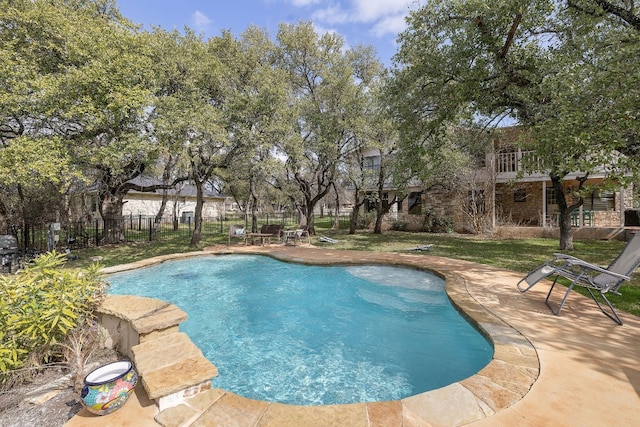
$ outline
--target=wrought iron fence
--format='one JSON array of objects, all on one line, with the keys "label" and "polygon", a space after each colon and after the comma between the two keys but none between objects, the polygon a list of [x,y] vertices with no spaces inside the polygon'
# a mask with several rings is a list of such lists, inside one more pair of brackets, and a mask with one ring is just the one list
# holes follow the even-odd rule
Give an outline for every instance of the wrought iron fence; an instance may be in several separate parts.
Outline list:
[{"label": "wrought iron fence", "polygon": [[[48,223],[34,223],[27,221],[25,225],[6,227],[0,234],[11,234],[17,237],[20,252],[26,255],[33,255],[54,249],[61,250],[100,246],[106,242],[119,243],[161,240],[183,236],[187,239],[191,238],[194,228],[194,218],[190,216],[164,218],[156,225],[154,217],[142,215],[128,215],[121,218],[113,218],[104,220],[100,218],[76,222]],[[250,227],[251,221],[250,216],[242,214],[229,215],[225,217],[203,218],[201,231],[203,236],[221,234],[227,234],[230,224],[243,224]],[[300,223],[300,215],[291,213],[258,214],[257,223],[258,229],[264,224],[281,224],[288,228],[296,228]],[[335,222],[334,215],[316,216],[315,222],[316,227],[331,228]],[[338,219],[341,228],[349,228],[349,215],[341,215]]]}]

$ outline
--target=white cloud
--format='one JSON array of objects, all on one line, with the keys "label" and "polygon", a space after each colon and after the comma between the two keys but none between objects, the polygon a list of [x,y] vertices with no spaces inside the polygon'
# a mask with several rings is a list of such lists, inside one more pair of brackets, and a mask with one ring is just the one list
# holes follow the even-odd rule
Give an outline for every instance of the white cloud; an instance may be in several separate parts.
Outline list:
[{"label": "white cloud", "polygon": [[372,29],[372,33],[378,37],[381,37],[388,34],[398,34],[402,32],[406,29],[406,23],[405,19],[406,15],[401,15],[391,16],[380,20],[374,25]]},{"label": "white cloud", "polygon": [[320,0],[290,0],[290,3],[294,6],[299,7],[308,6],[314,4],[316,4],[320,2]]},{"label": "white cloud", "polygon": [[348,22],[353,22],[352,18],[348,12],[342,9],[341,5],[334,5],[323,9],[316,10],[312,15],[313,20],[327,23],[332,24],[342,24]]},{"label": "white cloud", "polygon": [[367,22],[372,22],[387,18],[391,15],[401,15],[403,16],[407,14],[411,5],[415,6],[415,0],[352,0],[354,10],[360,21]]},{"label": "white cloud", "polygon": [[192,19],[194,27],[197,30],[205,30],[212,22],[212,20],[207,16],[203,13],[199,11],[197,11],[192,14]]},{"label": "white cloud", "polygon": [[[318,9],[312,14],[312,18],[315,22],[319,22],[330,25],[340,25],[350,23],[361,23],[372,24],[371,33],[377,37],[381,37],[390,34],[396,34],[404,30],[406,26],[404,19],[407,16],[410,9],[415,9],[418,3],[414,0],[344,0],[341,2],[337,2],[323,8]],[[298,2],[305,2],[309,5],[315,0],[291,0]]]}]

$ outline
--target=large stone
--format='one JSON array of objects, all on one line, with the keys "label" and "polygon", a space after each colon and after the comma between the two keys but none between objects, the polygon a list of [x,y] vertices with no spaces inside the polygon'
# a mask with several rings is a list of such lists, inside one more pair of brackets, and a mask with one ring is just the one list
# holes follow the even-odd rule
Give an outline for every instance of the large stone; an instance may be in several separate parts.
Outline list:
[{"label": "large stone", "polygon": [[296,427],[300,426],[311,427],[339,426],[368,427],[366,404],[335,405],[321,406],[303,406],[289,405],[274,403],[269,406],[265,412],[258,425],[261,427]]},{"label": "large stone", "polygon": [[243,426],[257,426],[259,421],[267,408],[270,404],[267,402],[243,398],[227,391],[223,396],[218,399],[207,411],[190,426],[195,427],[201,427],[222,426],[226,427]]},{"label": "large stone", "polygon": [[402,399],[404,409],[405,425],[409,422],[413,425],[440,426],[458,426],[485,418],[487,414],[475,395],[458,382],[442,388]]},{"label": "large stone", "polygon": [[186,334],[182,333],[161,336],[155,340],[148,341],[137,345],[132,348],[133,359],[149,397],[156,399],[197,386],[208,381],[219,374],[214,365],[203,356],[201,351],[191,341]]},{"label": "large stone", "polygon": [[151,399],[157,399],[174,393],[183,391],[193,386],[199,385],[218,375],[218,372],[214,365],[205,358],[201,356],[179,361],[179,362],[148,373],[142,377],[142,381],[148,394]]},{"label": "large stone", "polygon": [[202,352],[190,339],[185,333],[177,333],[169,335],[163,336],[157,339],[144,342],[132,347],[133,359],[139,374],[143,375],[162,368],[193,357],[202,356]]}]

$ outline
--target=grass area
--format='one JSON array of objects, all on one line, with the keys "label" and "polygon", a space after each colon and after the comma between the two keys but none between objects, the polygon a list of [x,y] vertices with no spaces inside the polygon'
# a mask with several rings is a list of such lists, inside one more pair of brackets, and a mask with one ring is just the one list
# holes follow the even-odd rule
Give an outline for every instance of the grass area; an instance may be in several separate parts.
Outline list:
[{"label": "grass area", "polygon": [[[416,245],[433,244],[433,249],[428,252],[416,252],[425,256],[433,255],[471,261],[524,273],[553,257],[553,253],[559,252],[557,239],[530,238],[516,239],[495,239],[483,236],[471,236],[467,235],[416,233],[389,231],[381,235],[375,235],[369,232],[361,231],[354,235],[350,235],[344,230],[318,229],[318,236],[312,236],[312,245],[344,250],[403,252]],[[189,239],[183,236],[173,238],[149,243],[141,243],[85,249],[75,252],[80,258],[71,265],[84,266],[89,265],[91,257],[101,256],[103,267],[127,263],[160,255],[201,250],[189,245]],[[606,266],[616,257],[625,245],[622,241],[579,240],[574,242],[575,250],[571,254],[591,263]],[[613,304],[624,311],[640,316],[640,273],[636,272],[629,283],[624,285],[621,289],[622,296],[607,295]],[[216,234],[203,237],[200,247],[222,244],[227,244],[227,234]],[[321,234],[340,241],[336,244],[329,244],[318,241]]]}]

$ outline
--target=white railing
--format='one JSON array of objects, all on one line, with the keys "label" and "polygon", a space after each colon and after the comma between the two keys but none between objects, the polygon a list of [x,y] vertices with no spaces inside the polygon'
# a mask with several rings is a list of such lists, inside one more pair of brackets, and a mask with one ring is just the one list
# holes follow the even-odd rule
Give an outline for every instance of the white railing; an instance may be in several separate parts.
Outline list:
[{"label": "white railing", "polygon": [[517,173],[521,171],[522,167],[521,162],[524,156],[529,156],[534,155],[534,151],[519,151],[515,152],[496,153],[496,173]]}]

